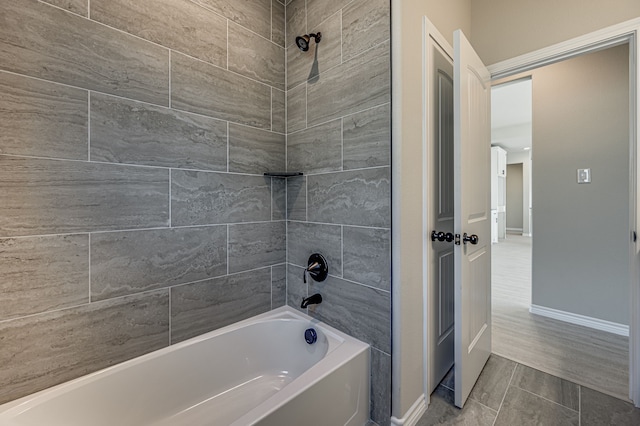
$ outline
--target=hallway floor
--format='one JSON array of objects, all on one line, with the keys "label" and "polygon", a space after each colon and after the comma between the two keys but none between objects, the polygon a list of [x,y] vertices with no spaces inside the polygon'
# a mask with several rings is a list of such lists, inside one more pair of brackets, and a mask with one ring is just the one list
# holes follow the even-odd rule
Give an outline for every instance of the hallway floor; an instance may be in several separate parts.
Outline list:
[{"label": "hallway floor", "polygon": [[449,373],[431,396],[430,407],[416,425],[421,426],[440,425],[519,426],[535,425],[540,426],[560,426],[564,425],[587,426],[634,426],[640,424],[640,409],[636,408],[630,403],[550,375],[496,355],[492,355],[484,369],[463,409],[456,408],[453,404],[453,371]]},{"label": "hallway floor", "polygon": [[530,367],[622,399],[627,400],[629,392],[628,383],[628,337],[618,335],[543,317],[529,312],[531,301],[531,238],[517,235],[508,235],[506,239],[492,246],[492,352]]}]

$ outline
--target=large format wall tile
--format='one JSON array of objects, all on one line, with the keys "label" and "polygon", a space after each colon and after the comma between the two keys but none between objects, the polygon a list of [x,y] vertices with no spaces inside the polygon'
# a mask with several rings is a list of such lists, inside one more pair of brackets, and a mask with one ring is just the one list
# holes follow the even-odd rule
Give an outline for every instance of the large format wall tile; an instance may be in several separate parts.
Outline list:
[{"label": "large format wall tile", "polygon": [[272,95],[271,102],[272,111],[271,126],[271,131],[282,133],[286,133],[286,92],[273,88],[271,90]]},{"label": "large format wall tile", "polygon": [[389,424],[389,413],[391,413],[391,356],[376,349],[372,348],[371,351],[371,419],[381,425]]},{"label": "large format wall tile", "polygon": [[265,312],[271,310],[271,267],[262,269],[171,288],[171,340],[172,344]]},{"label": "large format wall tile", "polygon": [[285,170],[285,152],[286,146],[285,135],[231,123],[229,125],[229,172],[234,172],[256,174],[262,174],[268,171],[281,171]]},{"label": "large format wall tile", "polygon": [[342,255],[341,251],[342,245],[341,227],[336,225],[327,225],[292,221],[288,223],[287,236],[288,262],[301,267],[307,267],[309,256],[314,253],[320,253],[326,258],[329,269],[329,274],[337,276],[342,276]]},{"label": "large format wall tile", "polygon": [[91,161],[98,161],[156,166],[226,171],[227,165],[227,122],[188,113],[100,94],[91,93]]},{"label": "large format wall tile", "polygon": [[87,122],[87,91],[6,73],[0,73],[0,153],[8,154],[84,160],[88,159]]},{"label": "large format wall tile", "polygon": [[272,11],[271,15],[272,25],[271,40],[280,46],[285,47],[285,9],[284,4],[277,0],[272,0]]},{"label": "large format wall tile", "polygon": [[269,130],[271,126],[271,91],[270,87],[228,71],[177,53],[172,53],[171,74],[171,85],[172,107],[180,109]]},{"label": "large format wall tile", "polygon": [[314,28],[338,11],[351,2],[351,0],[307,0],[307,24],[309,28]]},{"label": "large format wall tile", "polygon": [[83,304],[89,302],[89,247],[87,235],[68,235],[10,239],[0,239],[0,265],[2,265],[2,280],[0,280],[0,293],[2,297],[2,310],[0,310],[0,320]]},{"label": "large format wall tile", "polygon": [[374,108],[348,116],[343,118],[343,163],[344,169],[352,169],[390,165],[391,143],[390,103],[382,106]]},{"label": "large format wall tile", "polygon": [[354,0],[343,9],[342,14],[342,31],[343,43],[342,41],[343,60],[346,60],[390,38],[390,2],[387,0]]},{"label": "large format wall tile", "polygon": [[191,0],[195,3],[199,4],[256,33],[265,38],[270,39],[271,31],[271,20],[265,18],[271,15],[271,0]]},{"label": "large format wall tile", "polygon": [[169,50],[59,9],[31,0],[24,0],[19,2],[3,1],[0,7],[0,67],[6,70],[80,87],[163,105],[168,105],[169,71]]},{"label": "large format wall tile", "polygon": [[0,157],[0,236],[36,235],[150,227],[168,226],[169,174],[167,170],[94,163]]},{"label": "large format wall tile", "polygon": [[169,304],[168,289],[154,292],[105,301],[0,323],[0,366],[0,404],[8,401],[144,354],[168,346]]},{"label": "large format wall tile", "polygon": [[129,33],[214,64],[221,67],[227,67],[227,20],[219,15],[199,6],[188,0],[92,0],[90,4],[91,19],[101,22]]},{"label": "large format wall tile", "polygon": [[314,222],[335,223],[364,226],[379,227],[390,227],[390,171],[388,167],[378,168],[318,175],[307,177],[308,182],[307,207],[309,220]]},{"label": "large format wall tile", "polygon": [[287,179],[273,177],[271,180],[272,190],[272,211],[271,220],[287,220]]},{"label": "large format wall tile", "polygon": [[250,31],[238,25],[233,24],[229,24],[229,41],[228,68],[232,71],[282,90],[285,88],[285,51],[283,47],[279,46],[268,40],[256,36]]},{"label": "large format wall tile", "polygon": [[284,221],[279,222],[270,222],[234,225],[229,225],[229,273],[232,273],[255,269],[282,263],[286,262],[286,225]]},{"label": "large format wall tile", "polygon": [[287,101],[286,109],[287,123],[286,127],[288,134],[306,128],[307,124],[307,88],[305,83],[293,89],[288,90],[286,95]]},{"label": "large format wall tile", "polygon": [[344,332],[361,340],[386,353],[391,353],[391,302],[389,293],[376,289],[345,281],[341,279],[330,276],[324,281],[319,283],[314,281],[310,282],[308,290],[309,294],[320,293],[324,299],[322,303],[309,308],[310,315]]},{"label": "large format wall tile", "polygon": [[307,193],[306,189],[307,183],[307,176],[302,176],[300,177],[292,177],[287,179],[287,218],[290,220],[307,221]]},{"label": "large format wall tile", "polygon": [[302,171],[306,174],[333,171],[338,171],[342,169],[342,123],[339,119],[321,125],[288,135],[287,140],[287,170],[298,171]]},{"label": "large format wall tile", "polygon": [[353,227],[344,226],[343,233],[344,278],[378,288],[390,291],[391,261],[391,235],[390,230]]},{"label": "large format wall tile", "polygon": [[83,16],[87,16],[88,0],[42,0],[45,2],[59,7],[69,11]]},{"label": "large format wall tile", "polygon": [[306,0],[292,0],[286,7],[286,37],[285,46],[295,46],[295,38],[304,34],[307,32],[306,21],[306,5],[305,7]]},{"label": "large format wall tile", "polygon": [[227,274],[227,226],[211,226],[167,229],[101,233],[91,235],[91,300],[95,301],[180,284],[193,282]]},{"label": "large format wall tile", "polygon": [[389,42],[385,42],[350,60],[322,74],[318,82],[308,85],[307,98],[307,121],[309,126],[317,124],[339,117],[386,103],[390,102],[390,59]]},{"label": "large format wall tile", "polygon": [[272,286],[272,292],[271,296],[272,308],[273,309],[286,305],[286,291],[287,287],[286,272],[286,264],[276,265],[271,268]]},{"label": "large format wall tile", "polygon": [[171,195],[172,199],[171,208],[172,225],[177,226],[264,221],[271,220],[271,187],[270,178],[254,176],[177,170],[173,170]]},{"label": "large format wall tile", "polygon": [[309,50],[305,52],[302,51],[294,45],[287,50],[287,88],[290,89],[308,80],[314,83],[323,72],[341,63],[341,39],[340,14],[336,13],[328,20],[323,23],[317,28],[312,28],[310,31],[315,33],[319,31],[322,35],[321,41],[317,45],[313,40],[309,44]]},{"label": "large format wall tile", "polygon": [[304,269],[300,267],[291,264],[287,264],[287,305],[292,307],[302,312],[307,313],[307,309],[301,309],[301,303],[304,298],[308,297],[309,294],[308,289],[308,284],[304,283],[303,278]]}]

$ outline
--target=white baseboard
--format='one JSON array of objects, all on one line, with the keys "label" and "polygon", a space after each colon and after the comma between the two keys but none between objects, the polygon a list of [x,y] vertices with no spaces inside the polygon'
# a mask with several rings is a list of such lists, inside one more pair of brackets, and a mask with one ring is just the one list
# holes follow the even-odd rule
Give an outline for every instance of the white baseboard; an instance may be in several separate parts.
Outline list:
[{"label": "white baseboard", "polygon": [[394,416],[391,417],[391,426],[415,426],[425,412],[427,408],[425,395],[423,393],[409,409],[402,418],[399,419]]},{"label": "white baseboard", "polygon": [[523,233],[523,228],[506,228],[506,232],[509,233]]},{"label": "white baseboard", "polygon": [[623,336],[629,336],[629,326],[586,316],[532,304],[530,307],[529,311],[534,314],[562,321],[595,329],[612,333]]}]

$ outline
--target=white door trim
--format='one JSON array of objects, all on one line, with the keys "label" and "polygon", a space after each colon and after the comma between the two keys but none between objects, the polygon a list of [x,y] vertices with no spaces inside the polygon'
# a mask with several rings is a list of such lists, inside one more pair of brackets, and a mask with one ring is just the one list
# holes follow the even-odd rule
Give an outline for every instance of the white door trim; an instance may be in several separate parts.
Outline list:
[{"label": "white door trim", "polygon": [[[637,63],[640,58],[640,44],[638,40],[640,33],[640,18],[631,20],[578,37],[526,54],[491,65],[488,68],[494,80],[510,76],[564,60],[584,53],[593,52],[625,43],[629,43],[630,83],[630,197],[630,229],[637,231],[639,210],[637,206],[639,185],[638,178],[638,124],[640,117],[638,102],[640,95],[640,68]],[[640,282],[638,278],[638,255],[640,251],[640,240],[630,247],[630,311],[629,350],[630,354],[629,365],[629,397],[640,408]]]}]

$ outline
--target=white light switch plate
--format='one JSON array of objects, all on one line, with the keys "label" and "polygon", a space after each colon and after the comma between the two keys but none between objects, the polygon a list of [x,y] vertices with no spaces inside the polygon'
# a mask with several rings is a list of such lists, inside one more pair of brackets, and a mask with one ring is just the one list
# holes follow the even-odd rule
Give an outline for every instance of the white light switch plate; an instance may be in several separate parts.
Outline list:
[{"label": "white light switch plate", "polygon": [[577,182],[580,184],[587,183],[591,183],[591,173],[590,168],[585,168],[587,169],[577,169]]}]

